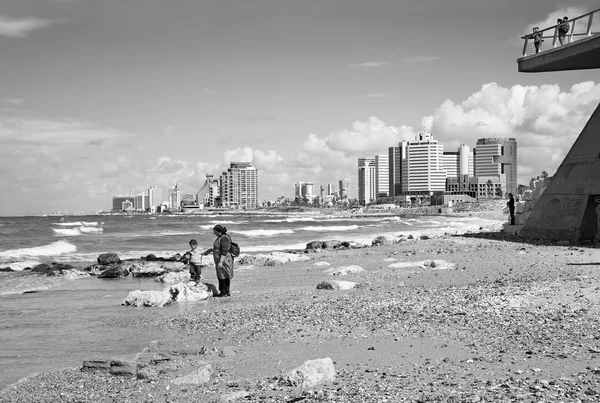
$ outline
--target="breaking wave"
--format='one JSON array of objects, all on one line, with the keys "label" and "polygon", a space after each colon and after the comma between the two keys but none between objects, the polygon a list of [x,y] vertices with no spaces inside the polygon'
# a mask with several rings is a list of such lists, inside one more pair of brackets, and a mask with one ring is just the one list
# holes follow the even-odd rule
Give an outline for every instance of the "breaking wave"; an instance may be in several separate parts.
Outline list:
[{"label": "breaking wave", "polygon": [[348,226],[311,226],[299,228],[297,229],[305,231],[328,232],[335,232],[346,231],[355,230],[359,228],[358,225],[352,225]]},{"label": "breaking wave", "polygon": [[242,235],[250,237],[266,237],[273,236],[281,234],[292,234],[295,232],[290,229],[259,229],[255,230],[248,230],[232,231],[233,233]]},{"label": "breaking wave", "polygon": [[58,256],[64,254],[72,253],[77,250],[76,246],[66,241],[62,240],[46,245],[37,247],[8,250],[0,253],[0,259],[19,259],[46,256]]}]

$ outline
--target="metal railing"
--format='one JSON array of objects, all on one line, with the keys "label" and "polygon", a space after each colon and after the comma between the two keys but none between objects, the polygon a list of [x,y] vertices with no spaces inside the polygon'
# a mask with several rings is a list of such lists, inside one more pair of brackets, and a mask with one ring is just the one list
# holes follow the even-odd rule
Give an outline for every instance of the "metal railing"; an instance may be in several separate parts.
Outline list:
[{"label": "metal railing", "polygon": [[[600,8],[585,14],[568,20],[569,30],[563,38],[564,45],[584,39],[600,33]],[[540,43],[539,52],[561,46],[559,35],[559,27],[563,24],[557,24],[539,31],[542,35],[543,42]],[[533,38],[533,32],[522,37],[524,40],[523,53],[523,57],[537,53]],[[553,46],[549,47],[545,44],[550,40]]]}]

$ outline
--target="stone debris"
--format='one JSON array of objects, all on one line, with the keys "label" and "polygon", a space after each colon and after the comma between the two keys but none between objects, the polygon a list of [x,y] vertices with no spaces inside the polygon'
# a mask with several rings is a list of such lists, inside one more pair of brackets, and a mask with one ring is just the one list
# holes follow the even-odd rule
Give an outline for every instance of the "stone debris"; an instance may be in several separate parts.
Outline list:
[{"label": "stone debris", "polygon": [[215,286],[207,283],[200,283],[189,282],[185,283],[180,283],[173,285],[168,289],[172,300],[180,302],[186,301],[191,302],[208,299],[217,293]]},{"label": "stone debris", "polygon": [[327,267],[331,266],[331,264],[327,262],[321,261],[323,262],[318,262],[314,263],[314,266],[319,267]]},{"label": "stone debris", "polygon": [[190,275],[189,272],[183,271],[179,272],[169,272],[155,278],[154,281],[161,283],[175,283],[182,282],[186,281],[190,279]]},{"label": "stone debris", "polygon": [[311,360],[304,362],[304,364],[292,370],[280,378],[279,383],[288,386],[297,386],[303,388],[311,388],[326,382],[334,382],[336,375],[335,367],[331,358],[327,357],[326,358]]},{"label": "stone debris", "polygon": [[337,268],[331,268],[323,272],[336,276],[343,276],[351,274],[355,274],[360,273],[365,271],[365,269],[360,266],[356,265],[352,265],[348,266],[344,266]]},{"label": "stone debris", "polygon": [[176,385],[203,385],[209,383],[214,373],[214,370],[211,364],[201,361],[199,363],[200,367],[194,372],[184,376],[173,379],[171,382]]},{"label": "stone debris", "polygon": [[334,280],[326,280],[319,283],[316,288],[326,290],[348,290],[356,287],[359,284],[352,282],[348,281]]},{"label": "stone debris", "polygon": [[171,303],[172,301],[171,293],[167,290],[161,291],[146,291],[136,290],[130,292],[121,305],[140,307],[162,307]]},{"label": "stone debris", "polygon": [[220,396],[220,397],[218,401],[220,403],[232,403],[237,401],[241,399],[245,399],[250,396],[250,393],[246,391],[237,391]]}]

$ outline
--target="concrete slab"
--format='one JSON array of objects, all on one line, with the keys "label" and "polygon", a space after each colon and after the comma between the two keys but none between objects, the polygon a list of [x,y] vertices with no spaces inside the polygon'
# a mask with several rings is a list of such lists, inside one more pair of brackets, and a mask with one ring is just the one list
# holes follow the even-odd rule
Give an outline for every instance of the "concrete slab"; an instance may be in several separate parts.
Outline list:
[{"label": "concrete slab", "polygon": [[519,72],[545,72],[592,69],[600,68],[600,34],[596,34],[586,38],[578,40],[569,44],[549,49],[539,53],[517,59]]}]

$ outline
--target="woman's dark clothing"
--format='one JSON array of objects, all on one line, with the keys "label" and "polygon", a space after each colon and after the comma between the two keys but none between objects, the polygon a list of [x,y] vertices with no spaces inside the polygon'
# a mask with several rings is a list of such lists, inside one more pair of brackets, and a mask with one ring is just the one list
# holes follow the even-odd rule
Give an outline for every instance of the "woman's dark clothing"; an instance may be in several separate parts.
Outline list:
[{"label": "woman's dark clothing", "polygon": [[[229,251],[231,246],[231,242],[228,235],[222,235],[214,241],[213,246],[213,256],[216,268],[217,276],[219,280],[232,279],[234,270],[234,260],[232,255]],[[225,256],[223,263],[223,269],[219,268],[219,263],[221,259],[221,256]]]},{"label": "woman's dark clothing", "polygon": [[511,197],[507,203],[509,209],[510,217],[510,224],[513,225],[515,224],[515,202],[514,198]]}]

